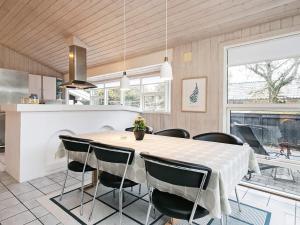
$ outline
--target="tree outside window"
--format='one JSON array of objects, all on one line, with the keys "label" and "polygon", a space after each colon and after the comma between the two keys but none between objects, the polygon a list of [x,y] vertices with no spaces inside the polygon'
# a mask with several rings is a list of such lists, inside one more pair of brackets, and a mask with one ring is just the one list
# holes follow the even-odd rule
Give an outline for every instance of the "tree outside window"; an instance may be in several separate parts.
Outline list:
[{"label": "tree outside window", "polygon": [[120,89],[118,88],[110,88],[112,89],[108,89],[108,105],[120,105]]},{"label": "tree outside window", "polygon": [[285,59],[270,61],[271,60],[250,64],[229,67],[228,72],[228,99],[229,103],[270,103],[274,104],[281,103],[295,103],[300,102],[300,73],[299,71],[300,57],[294,57]]}]

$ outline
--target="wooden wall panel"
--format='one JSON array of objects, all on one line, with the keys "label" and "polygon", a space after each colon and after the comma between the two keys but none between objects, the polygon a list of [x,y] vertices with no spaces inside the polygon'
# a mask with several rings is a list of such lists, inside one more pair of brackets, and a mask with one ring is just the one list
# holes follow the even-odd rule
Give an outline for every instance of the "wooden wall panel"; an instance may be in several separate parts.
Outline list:
[{"label": "wooden wall panel", "polygon": [[33,60],[28,57],[21,54],[15,51],[0,44],[0,68],[12,69],[15,70],[24,71],[33,74],[45,75],[52,76],[60,77],[63,75],[62,74],[40,63]]},{"label": "wooden wall panel", "polygon": [[[203,40],[193,41],[173,48],[172,59],[174,78],[172,85],[171,114],[166,114],[148,113],[144,115],[148,125],[153,127],[155,131],[170,128],[182,128],[186,129],[193,135],[205,132],[222,130],[223,104],[224,68],[224,46],[230,45],[234,45],[242,43],[271,37],[286,34],[293,32],[300,32],[300,14],[298,15],[249,27],[245,27],[231,32],[220,35],[210,37]],[[207,109],[207,113],[185,112],[181,112],[181,79],[199,76],[208,76]],[[118,62],[96,67],[87,71],[89,76],[99,75],[105,72],[120,71],[121,62]],[[147,59],[144,57],[137,57],[137,59],[131,59],[130,65],[135,66],[140,65],[138,59]],[[187,52],[192,52],[192,61],[185,62],[183,56]],[[144,60],[143,66],[148,63],[151,64],[151,60]]]},{"label": "wooden wall panel", "polygon": [[[223,50],[225,45],[232,45],[274,36],[286,34],[292,32],[300,32],[300,15],[288,18],[241,29],[230,33],[209,38],[204,40],[196,41],[175,47],[173,50],[173,71],[174,79],[172,82],[172,95],[171,114],[154,114],[148,113],[143,115],[147,121],[148,125],[153,127],[155,131],[170,128],[183,128],[189,131],[193,135],[205,132],[216,131],[222,131],[223,101],[223,81],[224,67]],[[181,80],[184,78],[195,77],[198,76],[208,76],[207,109],[207,113],[181,112],[181,96],[178,94],[181,93]],[[192,61],[188,62],[184,62],[183,55],[187,52],[192,52]]]}]

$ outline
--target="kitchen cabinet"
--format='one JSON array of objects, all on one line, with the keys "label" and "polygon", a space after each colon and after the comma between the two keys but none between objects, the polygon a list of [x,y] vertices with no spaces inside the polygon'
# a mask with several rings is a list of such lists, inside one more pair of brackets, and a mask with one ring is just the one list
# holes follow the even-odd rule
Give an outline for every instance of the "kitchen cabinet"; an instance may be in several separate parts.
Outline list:
[{"label": "kitchen cabinet", "polygon": [[43,76],[43,94],[44,100],[56,100],[56,78],[54,77]]},{"label": "kitchen cabinet", "polygon": [[38,75],[34,75],[30,74],[29,77],[29,93],[32,94],[37,94],[40,100],[41,99],[43,93],[43,95],[44,100],[55,100],[56,98],[56,77],[51,77]]},{"label": "kitchen cabinet", "polygon": [[29,90],[29,94],[37,94],[39,99],[41,98],[41,80],[42,76],[29,74],[28,80]]}]

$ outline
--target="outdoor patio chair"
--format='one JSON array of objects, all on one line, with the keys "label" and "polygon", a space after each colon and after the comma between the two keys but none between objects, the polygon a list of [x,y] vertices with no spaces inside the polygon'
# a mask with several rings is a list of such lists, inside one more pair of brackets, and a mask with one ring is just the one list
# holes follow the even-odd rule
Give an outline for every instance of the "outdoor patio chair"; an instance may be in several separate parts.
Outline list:
[{"label": "outdoor patio chair", "polygon": [[[267,151],[265,147],[263,146],[254,133],[250,125],[244,124],[237,124],[238,123],[234,124],[235,129],[236,128],[244,142],[248,143],[249,146],[253,149],[256,154],[273,157],[278,157],[282,154],[275,152]],[[277,172],[278,166],[263,164],[260,163],[259,166],[261,171],[269,169],[275,169],[275,173],[273,177],[275,179],[277,179]],[[251,172],[247,179],[249,180],[253,177]],[[291,174],[293,180],[294,182],[294,177],[292,173],[293,172],[289,170],[290,175]]]}]

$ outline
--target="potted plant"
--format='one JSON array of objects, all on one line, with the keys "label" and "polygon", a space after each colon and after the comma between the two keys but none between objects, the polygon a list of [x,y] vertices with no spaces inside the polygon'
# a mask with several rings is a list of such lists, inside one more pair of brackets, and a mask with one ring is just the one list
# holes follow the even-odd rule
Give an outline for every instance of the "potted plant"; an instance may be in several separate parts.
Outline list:
[{"label": "potted plant", "polygon": [[138,116],[137,119],[136,118],[133,125],[134,127],[134,129],[133,129],[136,140],[143,140],[145,134],[146,128],[146,123],[144,118],[140,116]]}]

